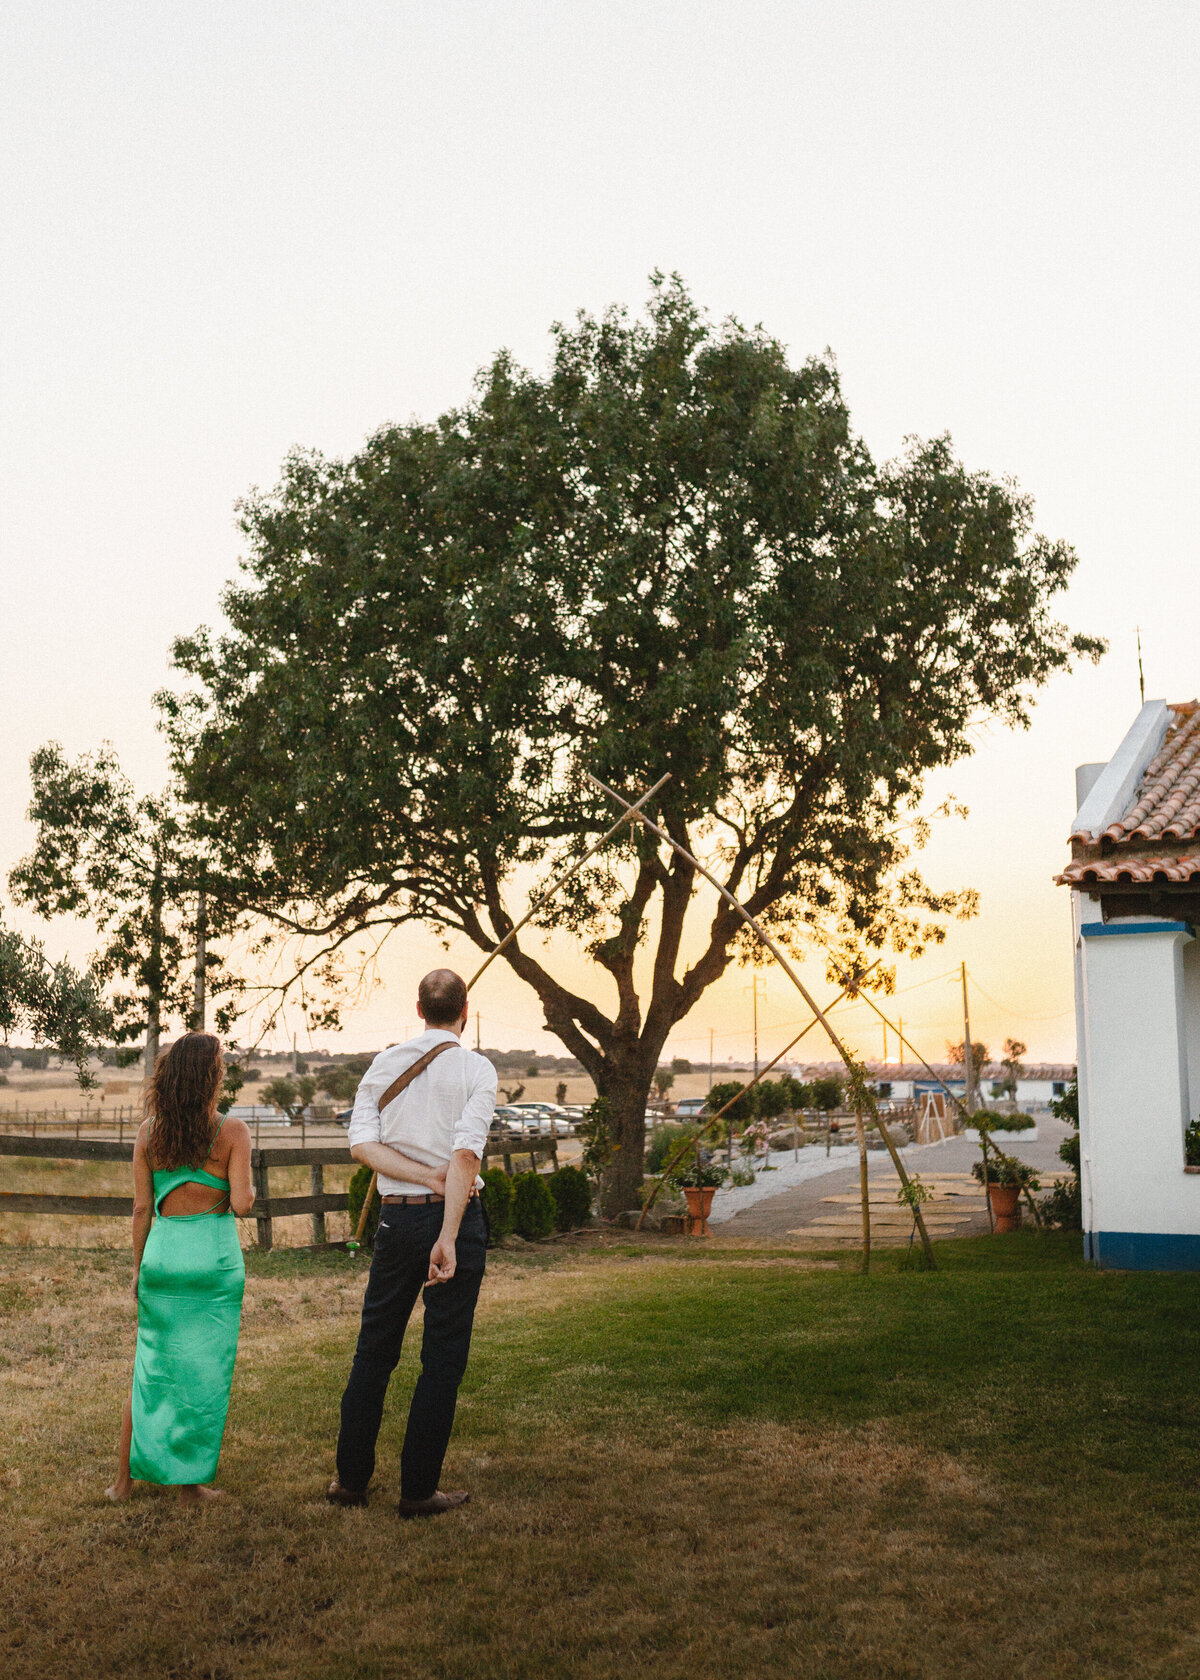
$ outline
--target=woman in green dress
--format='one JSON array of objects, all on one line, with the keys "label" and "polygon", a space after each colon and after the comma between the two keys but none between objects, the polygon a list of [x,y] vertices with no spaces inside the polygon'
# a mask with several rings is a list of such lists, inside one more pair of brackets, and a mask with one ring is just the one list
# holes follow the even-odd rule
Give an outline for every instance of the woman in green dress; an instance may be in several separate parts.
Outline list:
[{"label": "woman in green dress", "polygon": [[218,1495],[207,1484],[215,1475],[228,1407],[244,1288],[244,1264],[234,1215],[248,1214],[253,1204],[250,1135],[244,1121],[219,1118],[216,1106],[225,1073],[220,1040],[206,1033],[188,1033],[159,1057],[146,1093],[147,1120],[140,1129],[134,1151],[133,1295],[138,1307],[138,1332],[131,1397],[125,1406],[118,1479],[106,1492],[110,1500],[128,1499],[135,1479],[177,1487],[182,1502],[196,1504]]}]

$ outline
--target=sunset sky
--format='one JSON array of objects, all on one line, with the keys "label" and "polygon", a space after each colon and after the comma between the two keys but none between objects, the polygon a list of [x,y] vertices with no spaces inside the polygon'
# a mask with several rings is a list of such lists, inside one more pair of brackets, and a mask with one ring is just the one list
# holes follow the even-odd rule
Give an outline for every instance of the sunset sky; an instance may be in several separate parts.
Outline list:
[{"label": "sunset sky", "polygon": [[[1112,642],[1108,657],[1050,685],[1027,734],[982,729],[974,756],[931,785],[930,806],[952,791],[971,808],[968,821],[940,824],[922,865],[934,885],[978,887],[982,914],[901,977],[893,1007],[928,1056],[961,1033],[956,965],[969,964],[974,1032],[995,1047],[1011,1032],[1038,1058],[1073,1059],[1068,901],[1050,879],[1065,859],[1076,763],[1109,757],[1139,705],[1134,626],[1141,625],[1147,697],[1194,698],[1200,688],[1195,500],[1198,448],[1197,8],[1172,4],[752,0],[386,3],[246,0],[181,7],[10,0],[0,21],[0,126],[7,261],[0,272],[3,404],[0,864],[4,873],[29,845],[27,756],[50,737],[74,754],[110,739],[141,788],[159,785],[165,761],[151,706],[173,636],[219,618],[218,595],[240,555],[232,505],[249,486],[270,484],[292,445],[345,454],[384,421],[432,416],[467,396],[475,369],[502,346],[541,368],[551,321],[616,301],[640,308],[651,269],[678,270],[712,313],[765,324],[799,358],[832,347],[855,424],[879,460],[910,435],[949,432],[968,466],[1012,475],[1036,498],[1039,529],[1076,546],[1081,564],[1060,616]],[[378,988],[328,1044],[368,1048],[412,1031],[415,978],[443,956],[431,936],[402,930],[382,958]],[[734,970],[680,1027],[671,1047],[695,1058],[745,1056],[751,1047],[749,973]],[[532,996],[497,964],[478,993],[485,1044],[555,1049]],[[783,976],[766,970],[760,1042],[772,1054],[804,1014]],[[5,910],[9,922],[83,957],[89,930]],[[567,982],[608,995],[566,943],[553,954]],[[883,1039],[862,1010],[844,1016],[850,1042],[877,1055]]]}]

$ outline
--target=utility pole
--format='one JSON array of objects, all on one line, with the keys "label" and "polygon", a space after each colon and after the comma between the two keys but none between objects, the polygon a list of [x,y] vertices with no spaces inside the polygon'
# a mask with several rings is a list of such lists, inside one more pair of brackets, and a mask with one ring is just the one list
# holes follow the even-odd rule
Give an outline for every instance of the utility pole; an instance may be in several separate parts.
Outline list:
[{"label": "utility pole", "polygon": [[293,1066],[292,1068],[293,1076],[299,1077],[299,1055],[297,1043],[297,1036],[294,1032],[293,1037]]},{"label": "utility pole", "polygon": [[965,1103],[968,1113],[974,1113],[976,1108],[975,1095],[975,1075],[969,1016],[967,970],[964,961],[961,966],[961,974],[964,1032],[964,1055]]},{"label": "utility pole", "polygon": [[481,1020],[478,1010],[475,1015],[476,1037],[476,1051],[480,1052],[481,1046],[480,1042]]},{"label": "utility pole", "polygon": [[758,1032],[758,993],[759,973],[756,967],[753,973],[752,995],[753,1001],[753,1055],[754,1077],[757,1082],[759,1065]]},{"label": "utility pole", "polygon": [[713,1081],[713,1052],[714,1030],[710,1027],[709,1034],[708,1086],[708,1091],[711,1092]]}]

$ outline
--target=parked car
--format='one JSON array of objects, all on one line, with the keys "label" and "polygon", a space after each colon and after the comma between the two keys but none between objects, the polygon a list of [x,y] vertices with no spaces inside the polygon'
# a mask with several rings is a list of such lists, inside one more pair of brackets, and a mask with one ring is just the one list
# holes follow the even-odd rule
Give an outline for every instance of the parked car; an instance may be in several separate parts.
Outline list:
[{"label": "parked car", "polygon": [[675,1106],[675,1113],[678,1118],[685,1119],[693,1119],[698,1117],[702,1114],[707,1101],[707,1097],[691,1097],[681,1099]]},{"label": "parked car", "polygon": [[260,1124],[283,1125],[289,1124],[287,1116],[273,1107],[265,1105],[234,1105],[227,1112],[227,1118],[243,1119],[248,1125]]},{"label": "parked car", "polygon": [[495,1108],[491,1131],[523,1131],[528,1123],[528,1115],[514,1105],[500,1105]]}]

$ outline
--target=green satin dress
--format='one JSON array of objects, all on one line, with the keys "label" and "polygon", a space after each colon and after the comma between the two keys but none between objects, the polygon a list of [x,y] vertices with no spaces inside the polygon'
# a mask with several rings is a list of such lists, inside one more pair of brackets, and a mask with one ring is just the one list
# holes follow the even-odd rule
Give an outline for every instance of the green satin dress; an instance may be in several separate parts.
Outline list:
[{"label": "green satin dress", "polygon": [[155,1213],[139,1270],[137,1342],[132,1391],[132,1432],[130,1471],[134,1478],[164,1485],[206,1484],[215,1476],[225,1426],[240,1326],[245,1273],[236,1221],[228,1206],[197,1215],[163,1216],[160,1211],[164,1197],[184,1182],[202,1183],[229,1194],[228,1180],[188,1167],[153,1174]]}]

